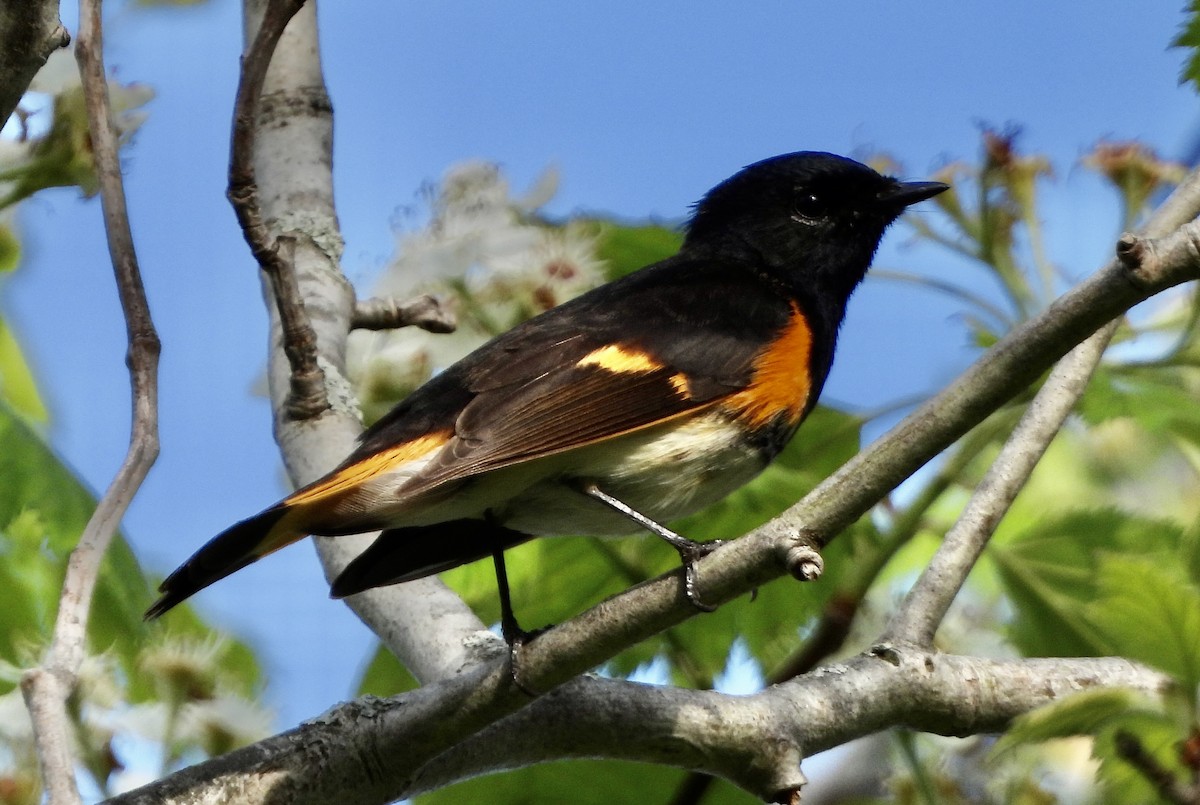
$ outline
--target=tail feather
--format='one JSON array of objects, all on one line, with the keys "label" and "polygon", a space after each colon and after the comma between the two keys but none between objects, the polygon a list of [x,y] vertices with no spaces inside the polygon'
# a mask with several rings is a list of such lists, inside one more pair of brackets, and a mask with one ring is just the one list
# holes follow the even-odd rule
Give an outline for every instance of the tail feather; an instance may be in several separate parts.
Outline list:
[{"label": "tail feather", "polygon": [[306,531],[289,528],[285,517],[291,510],[286,506],[275,506],[236,524],[214,537],[164,580],[159,588],[160,596],[145,613],[145,620],[155,619],[195,593],[272,552],[303,537]]},{"label": "tail feather", "polygon": [[330,593],[333,598],[343,598],[372,588],[418,579],[489,556],[496,550],[501,550],[527,541],[532,536],[480,520],[461,519],[428,525],[387,529],[361,554],[348,564],[332,584]]}]

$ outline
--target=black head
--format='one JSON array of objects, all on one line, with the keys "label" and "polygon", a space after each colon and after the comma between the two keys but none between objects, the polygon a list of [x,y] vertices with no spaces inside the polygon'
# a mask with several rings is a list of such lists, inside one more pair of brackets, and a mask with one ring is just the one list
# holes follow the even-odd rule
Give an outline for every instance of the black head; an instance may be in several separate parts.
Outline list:
[{"label": "black head", "polygon": [[865,274],[886,227],[898,218],[906,207],[944,191],[948,185],[936,182],[904,182],[882,175],[867,166],[847,158],[822,152],[798,152],[770,158],[748,166],[710,191],[696,206],[687,231],[684,249],[710,249],[753,262],[755,270],[768,273],[793,289],[839,298],[842,306]]}]

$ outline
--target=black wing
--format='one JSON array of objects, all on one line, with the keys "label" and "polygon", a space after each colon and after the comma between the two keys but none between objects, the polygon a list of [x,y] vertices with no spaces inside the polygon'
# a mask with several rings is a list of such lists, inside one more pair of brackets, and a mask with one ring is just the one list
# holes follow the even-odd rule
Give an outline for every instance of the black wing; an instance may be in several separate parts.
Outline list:
[{"label": "black wing", "polygon": [[747,387],[756,357],[792,314],[789,300],[764,282],[750,280],[739,269],[717,262],[676,257],[597,289],[530,320],[484,345],[413,393],[366,432],[358,449],[342,464],[343,469],[435,431],[452,434],[433,462],[404,489],[415,496],[448,482],[620,436],[708,407]]}]

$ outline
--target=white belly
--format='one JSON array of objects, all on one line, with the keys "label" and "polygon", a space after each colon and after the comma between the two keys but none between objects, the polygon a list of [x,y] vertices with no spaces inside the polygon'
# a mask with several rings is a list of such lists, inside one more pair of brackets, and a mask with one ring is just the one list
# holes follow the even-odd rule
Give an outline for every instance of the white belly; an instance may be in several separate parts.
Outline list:
[{"label": "white belly", "polygon": [[[723,416],[716,413],[643,431],[571,454],[569,466],[533,481],[514,495],[490,509],[491,515],[508,528],[535,535],[576,535],[615,536],[639,532],[639,527],[626,517],[579,491],[583,482],[593,482],[603,491],[652,519],[663,523],[692,513],[734,491],[759,473],[767,465],[761,453],[741,440],[740,431]],[[495,475],[519,474],[519,467]]]}]

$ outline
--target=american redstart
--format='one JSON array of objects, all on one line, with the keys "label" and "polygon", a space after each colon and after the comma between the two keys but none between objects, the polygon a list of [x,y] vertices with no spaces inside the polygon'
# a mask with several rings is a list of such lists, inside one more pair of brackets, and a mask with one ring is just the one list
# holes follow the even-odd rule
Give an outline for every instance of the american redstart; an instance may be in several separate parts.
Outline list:
[{"label": "american redstart", "polygon": [[908,207],[948,189],[939,182],[901,182],[845,157],[799,151],[754,163],[712,189],[695,207],[678,254],[577,297],[496,337],[427,382],[368,429],[347,459],[329,474],[214,537],[165,580],[146,617],[154,618],[215,581],[307,535],[335,536],[382,530],[378,538],[337,576],[330,593],[339,598],[383,585],[413,580],[489,556],[495,560],[505,635],[511,645],[521,634],[511,611],[502,550],[542,535],[623,535],[645,528],[664,538],[681,553],[688,597],[701,608],[693,564],[712,544],[693,542],[659,525],[718,500],[753,478],[778,454],[814,405],[828,374],[848,298],[863,278],[886,228]]}]

